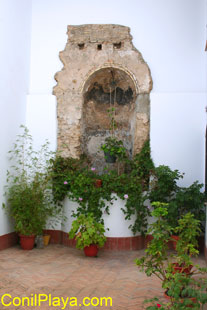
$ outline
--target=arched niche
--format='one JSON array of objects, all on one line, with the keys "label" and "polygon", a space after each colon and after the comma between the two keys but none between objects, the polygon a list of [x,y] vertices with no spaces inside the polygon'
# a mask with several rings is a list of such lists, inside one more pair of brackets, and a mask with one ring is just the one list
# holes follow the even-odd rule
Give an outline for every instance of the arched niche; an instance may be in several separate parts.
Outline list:
[{"label": "arched niche", "polygon": [[116,126],[115,127],[114,133],[117,138],[123,141],[124,145],[128,151],[129,156],[132,156],[133,150],[135,115],[136,100],[137,96],[136,87],[135,83],[128,73],[121,69],[112,67],[105,67],[96,71],[89,76],[85,84],[83,91],[83,102],[81,124],[81,128],[82,132],[81,137],[81,144],[82,152],[86,153],[91,160],[93,164],[98,170],[105,165],[104,155],[100,148],[106,137],[110,136],[112,134],[111,121],[111,115],[113,114]]}]

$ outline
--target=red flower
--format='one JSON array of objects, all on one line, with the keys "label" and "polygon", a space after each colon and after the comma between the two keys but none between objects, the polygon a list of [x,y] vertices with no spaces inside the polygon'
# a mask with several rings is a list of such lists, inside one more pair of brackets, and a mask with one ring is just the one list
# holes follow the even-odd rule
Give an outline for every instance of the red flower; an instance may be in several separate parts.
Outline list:
[{"label": "red flower", "polygon": [[157,307],[160,308],[162,306],[159,304],[157,304]]}]

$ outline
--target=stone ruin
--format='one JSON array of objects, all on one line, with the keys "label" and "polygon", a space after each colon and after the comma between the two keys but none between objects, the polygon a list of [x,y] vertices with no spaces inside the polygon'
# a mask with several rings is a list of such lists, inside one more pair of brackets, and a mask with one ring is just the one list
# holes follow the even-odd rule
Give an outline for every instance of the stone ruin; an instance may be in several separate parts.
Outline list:
[{"label": "stone ruin", "polygon": [[57,82],[53,92],[57,99],[57,109],[58,131],[57,143],[59,151],[62,151],[62,156],[77,158],[84,152],[91,160],[94,167],[104,167],[104,155],[100,148],[106,137],[110,136],[110,119],[108,111],[112,106],[115,111],[115,119],[117,126],[115,132],[115,136],[123,141],[126,148],[130,156],[139,153],[145,141],[149,138],[150,120],[150,102],[149,95],[152,88],[152,81],[150,71],[140,52],[133,45],[129,27],[108,24],[104,25],[91,24],[91,25],[68,26],[68,40],[66,45],[64,51],[60,52],[60,58],[64,66],[60,72],[56,73],[55,78]]}]

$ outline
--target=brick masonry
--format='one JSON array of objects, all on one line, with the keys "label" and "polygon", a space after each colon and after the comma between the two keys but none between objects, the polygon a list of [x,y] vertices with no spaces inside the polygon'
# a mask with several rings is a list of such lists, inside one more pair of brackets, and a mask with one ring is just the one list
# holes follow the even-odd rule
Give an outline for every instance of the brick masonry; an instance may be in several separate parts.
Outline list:
[{"label": "brick masonry", "polygon": [[[117,237],[119,238],[111,237],[107,237],[107,240],[104,247],[105,250],[140,250],[144,248],[150,238],[145,239],[141,236],[136,236],[134,237]],[[69,240],[68,235],[68,233],[59,231],[51,230],[46,230],[45,232],[51,235],[51,241],[49,241],[53,244],[58,244],[60,243],[66,246],[73,247],[75,247],[75,240]]]},{"label": "brick masonry", "polygon": [[[121,237],[117,238],[113,237],[108,237],[104,247],[105,250],[139,250],[143,249],[147,247],[147,244],[152,238],[151,234],[145,237],[141,236],[129,237]],[[60,230],[44,230],[44,234],[48,234],[51,236],[50,243],[53,244],[62,244],[69,247],[75,248],[75,240],[70,240],[68,237],[68,233],[64,232]],[[17,233],[14,232],[0,236],[0,250],[3,250],[9,248],[18,244],[18,237]],[[204,251],[205,258],[207,262],[207,249],[204,243],[204,237],[199,237],[199,250],[202,254]],[[169,249],[173,249],[172,243],[169,243]]]},{"label": "brick masonry", "polygon": [[18,235],[14,232],[13,232],[0,236],[0,250],[3,250],[13,246],[17,244],[18,240]]}]

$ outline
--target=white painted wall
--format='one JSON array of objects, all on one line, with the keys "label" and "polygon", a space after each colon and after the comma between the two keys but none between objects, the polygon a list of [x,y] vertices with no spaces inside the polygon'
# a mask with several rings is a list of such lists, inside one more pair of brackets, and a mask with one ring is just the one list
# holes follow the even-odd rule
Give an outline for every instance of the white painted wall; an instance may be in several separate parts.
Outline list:
[{"label": "white painted wall", "polygon": [[34,148],[39,149],[40,145],[44,144],[46,139],[48,139],[52,150],[56,150],[57,123],[56,116],[56,97],[46,93],[40,94],[42,93],[37,93],[33,94],[27,94],[27,112],[26,123],[34,139]]},{"label": "white painted wall", "polygon": [[8,152],[16,138],[20,124],[25,124],[26,110],[26,96],[28,91],[30,52],[30,40],[31,8],[32,4],[30,0],[0,0],[0,66],[1,70],[0,89],[0,105],[1,109],[0,118],[0,144],[1,148],[0,155],[0,235],[8,233],[12,231],[12,227],[10,222],[2,209],[2,204],[4,201],[3,192],[4,194],[4,186],[6,182],[6,171],[9,166],[7,151]]},{"label": "white painted wall", "polygon": [[[125,220],[125,216],[122,210],[120,209],[125,208],[125,201],[116,196],[117,200],[113,200],[113,204],[110,208],[110,215],[109,215],[105,213],[103,214],[103,218],[106,231],[105,236],[110,237],[130,237],[134,236],[129,226],[134,224],[136,217],[135,215],[132,215],[130,220]],[[73,212],[76,212],[78,204],[66,198],[64,202],[64,214],[67,218],[67,219],[62,225],[61,230],[65,232],[69,232],[72,226],[72,223],[74,219],[72,216]],[[135,234],[140,236],[140,233]],[[61,227],[57,227],[58,230]]]},{"label": "white painted wall", "polygon": [[[58,56],[59,51],[63,50],[67,40],[66,32],[68,24],[103,23],[112,23],[130,26],[134,44],[140,51],[151,69],[153,81],[153,90],[151,94],[151,134],[152,154],[156,165],[165,164],[186,173],[182,185],[188,185],[195,180],[204,181],[204,142],[206,118],[204,109],[206,105],[206,56],[204,51],[206,34],[205,0],[113,0],[105,0],[103,4],[95,0],[0,0],[0,65],[1,71],[0,94],[1,111],[0,116],[1,141],[0,164],[0,207],[3,202],[3,192],[8,164],[7,152],[15,138],[20,124],[26,123],[34,137],[36,145],[41,144],[47,137],[51,141],[53,150],[56,146],[56,101],[52,93],[52,89],[55,84],[54,74],[63,68]],[[0,235],[10,232],[12,228],[3,212],[0,208]],[[29,92],[28,93],[29,71],[31,65]],[[31,45],[31,57],[29,60],[30,50],[30,38],[32,38]],[[27,105],[26,110],[26,96],[28,92]]]},{"label": "white painted wall", "polygon": [[206,99],[206,93],[202,92],[174,93],[167,92],[169,93],[152,93],[151,96],[151,137],[152,157],[157,165],[167,165],[171,167],[171,169],[177,169],[182,172],[185,172],[184,181],[180,180],[179,185],[185,184],[185,186],[189,186],[193,181],[198,180],[204,183],[205,175],[205,171],[204,167],[205,159],[205,139],[206,117],[205,113]]},{"label": "white painted wall", "polygon": [[197,179],[204,183],[204,144],[206,117],[205,115],[206,95],[205,36],[205,0],[122,0],[105,0],[103,4],[95,0],[79,0],[75,1],[65,0],[33,0],[32,31],[31,58],[30,93],[28,99],[28,106],[27,123],[35,137],[37,144],[42,142],[43,137],[50,139],[55,148],[56,130],[55,97],[51,95],[52,89],[55,84],[54,75],[63,68],[58,55],[65,46],[67,40],[66,31],[69,24],[73,25],[91,23],[112,23],[130,26],[134,44],[140,51],[151,70],[153,81],[153,90],[151,94],[151,134],[152,154],[156,165],[165,164],[187,174],[181,184],[188,185]]}]

